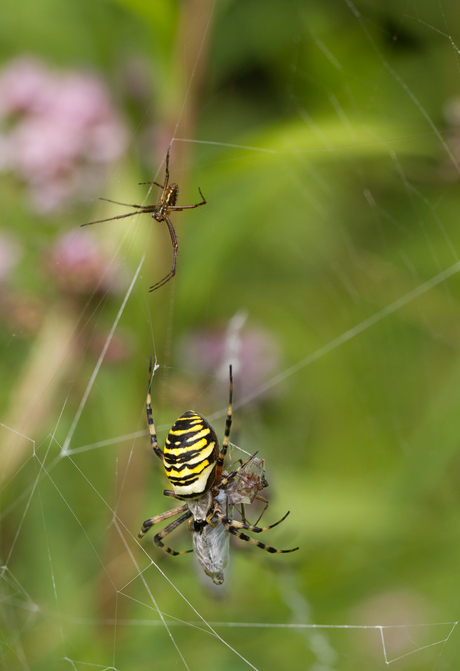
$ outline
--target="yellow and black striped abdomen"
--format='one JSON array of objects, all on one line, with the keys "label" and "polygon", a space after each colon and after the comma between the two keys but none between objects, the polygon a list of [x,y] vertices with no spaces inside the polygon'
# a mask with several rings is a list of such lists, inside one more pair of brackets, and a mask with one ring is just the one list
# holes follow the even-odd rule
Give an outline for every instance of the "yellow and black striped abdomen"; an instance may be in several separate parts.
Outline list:
[{"label": "yellow and black striped abdomen", "polygon": [[167,437],[163,455],[165,471],[175,493],[182,498],[198,498],[208,491],[214,482],[216,465],[219,449],[217,437],[213,429],[204,417],[193,411],[187,411],[174,424]]}]

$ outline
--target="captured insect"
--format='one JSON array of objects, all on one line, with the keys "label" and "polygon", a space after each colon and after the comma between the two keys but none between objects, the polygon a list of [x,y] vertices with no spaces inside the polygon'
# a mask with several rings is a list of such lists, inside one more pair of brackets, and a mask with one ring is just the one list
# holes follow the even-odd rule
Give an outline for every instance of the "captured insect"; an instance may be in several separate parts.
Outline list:
[{"label": "captured insect", "polygon": [[[248,524],[245,517],[244,504],[251,504],[256,499],[266,503],[262,515],[268,506],[268,501],[259,495],[260,490],[268,486],[264,473],[263,460],[256,459],[256,452],[228,474],[222,469],[228,446],[232,421],[232,405],[233,389],[232,366],[229,367],[230,388],[228,410],[223,441],[221,449],[215,432],[206,419],[196,412],[187,410],[175,423],[168,434],[163,452],[158,445],[151,406],[151,385],[152,357],[150,363],[147,402],[147,417],[152,449],[161,460],[173,489],[164,491],[164,495],[184,501],[183,505],[153,517],[145,521],[138,535],[141,539],[153,526],[172,517],[180,516],[155,535],[154,543],[168,553],[175,556],[194,551],[204,571],[216,585],[224,582],[224,569],[228,561],[228,549],[229,533],[271,553],[288,553],[298,549],[278,550],[244,534],[242,530],[258,533],[267,531],[285,520],[289,512],[278,522],[264,527]],[[193,550],[177,552],[164,544],[163,539],[188,519],[188,530],[193,533]],[[241,505],[242,522],[232,518],[232,509]]]},{"label": "captured insect", "polygon": [[171,270],[164,278],[150,287],[149,290],[151,292],[161,287],[176,275],[176,264],[178,248],[178,242],[175,230],[170,218],[171,212],[181,211],[189,209],[193,209],[206,204],[206,201],[202,193],[200,188],[198,188],[202,201],[193,205],[176,206],[179,191],[179,187],[177,183],[169,183],[169,170],[170,150],[171,146],[169,146],[166,153],[165,164],[165,179],[163,185],[156,182],[143,182],[139,184],[152,184],[159,187],[162,191],[157,205],[145,205],[128,204],[104,198],[99,198],[102,200],[127,207],[137,208],[134,212],[124,214],[83,224],[81,226],[86,226],[133,216],[139,214],[147,213],[151,215],[156,222],[165,222],[168,228],[173,248],[173,258]]},{"label": "captured insect", "polygon": [[[255,453],[237,469],[230,474],[223,472],[224,478],[227,482],[225,489],[220,490],[215,497],[215,501],[221,511],[225,510],[225,516],[229,520],[232,514],[233,506],[240,512],[243,522],[247,522],[244,515],[244,503],[251,503],[256,499],[265,502],[265,507],[256,523],[260,520],[268,505],[268,500],[258,495],[260,490],[268,486],[264,473],[263,467],[264,461],[255,457]],[[200,533],[193,533],[193,549],[203,570],[214,583],[219,585],[224,582],[224,570],[228,564],[229,556],[229,543],[230,535],[225,525],[219,522],[219,518],[215,514],[210,522],[203,526]],[[241,505],[242,510],[239,510],[237,504]],[[250,542],[252,539],[246,537]]]}]

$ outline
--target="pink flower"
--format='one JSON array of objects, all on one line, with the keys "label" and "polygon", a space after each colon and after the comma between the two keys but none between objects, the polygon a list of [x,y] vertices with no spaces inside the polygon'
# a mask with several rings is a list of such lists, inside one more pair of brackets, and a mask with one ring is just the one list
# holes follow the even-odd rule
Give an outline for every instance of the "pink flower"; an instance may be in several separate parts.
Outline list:
[{"label": "pink flower", "polygon": [[[180,347],[181,357],[188,368],[192,366],[198,374],[217,376],[224,386],[228,385],[229,363],[233,368],[233,374],[238,390],[238,398],[242,398],[256,390],[273,375],[280,362],[280,353],[278,344],[269,332],[260,328],[245,326],[246,316],[238,312],[230,321],[226,329],[206,329],[192,333],[185,337]],[[257,400],[267,395],[265,393],[257,396]]]},{"label": "pink flower", "polygon": [[121,284],[119,280],[119,266],[115,262],[109,250],[105,249],[101,243],[87,231],[77,228],[70,231],[59,237],[53,246],[47,261],[48,271],[54,278],[63,292],[72,295],[88,295],[94,292],[103,293],[109,292],[113,293],[117,292]]},{"label": "pink flower", "polygon": [[36,212],[43,213],[59,210],[73,200],[92,197],[97,191],[111,162],[120,157],[127,142],[127,130],[113,106],[105,84],[92,74],[72,71],[59,74],[47,68],[37,60],[30,58],[22,58],[14,61],[0,73],[0,118],[9,122],[9,129],[0,136],[0,169],[11,171],[28,185],[31,205]]}]

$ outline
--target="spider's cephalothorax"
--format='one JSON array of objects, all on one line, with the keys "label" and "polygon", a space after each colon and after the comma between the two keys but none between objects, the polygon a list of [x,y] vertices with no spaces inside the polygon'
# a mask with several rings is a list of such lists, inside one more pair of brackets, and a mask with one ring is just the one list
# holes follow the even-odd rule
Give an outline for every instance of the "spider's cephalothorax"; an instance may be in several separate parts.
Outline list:
[{"label": "spider's cephalothorax", "polygon": [[87,223],[81,226],[85,226],[128,217],[138,214],[149,213],[158,223],[165,222],[168,228],[173,248],[173,260],[170,272],[160,281],[150,287],[149,291],[153,291],[167,283],[176,274],[176,263],[178,247],[178,242],[174,227],[169,217],[172,212],[193,209],[207,203],[202,193],[200,188],[198,188],[202,201],[194,205],[180,206],[176,206],[178,196],[179,188],[176,183],[169,184],[169,169],[170,147],[168,147],[165,160],[165,177],[164,184],[160,184],[156,182],[144,182],[140,184],[151,184],[160,187],[162,190],[159,201],[157,205],[142,205],[122,203],[104,198],[100,198],[105,201],[128,207],[135,208],[135,211],[129,213]]},{"label": "spider's cephalothorax", "polygon": [[[287,553],[299,549],[279,550],[260,542],[242,533],[242,529],[257,533],[264,532],[280,524],[289,513],[276,523],[263,527],[248,524],[245,517],[244,504],[250,504],[257,500],[264,502],[265,507],[257,521],[258,522],[268,506],[268,501],[259,495],[259,491],[268,486],[264,473],[263,460],[255,459],[257,452],[228,474],[223,471],[223,465],[228,446],[232,419],[232,396],[233,392],[232,369],[230,365],[230,383],[229,404],[223,442],[220,449],[215,432],[205,418],[193,411],[186,412],[175,422],[168,435],[163,452],[158,446],[152,413],[150,392],[152,363],[152,358],[150,364],[147,403],[147,416],[152,448],[155,454],[162,460],[173,490],[165,490],[163,494],[186,502],[181,506],[146,520],[139,533],[139,538],[143,537],[152,526],[173,517],[180,515],[154,537],[155,544],[174,556],[194,551],[192,550],[177,552],[165,545],[162,539],[188,519],[188,528],[193,534],[193,544],[195,553],[205,573],[217,584],[222,584],[224,577],[223,571],[228,561],[228,534],[233,535],[271,553]],[[242,521],[232,519],[233,506],[241,513]]]}]

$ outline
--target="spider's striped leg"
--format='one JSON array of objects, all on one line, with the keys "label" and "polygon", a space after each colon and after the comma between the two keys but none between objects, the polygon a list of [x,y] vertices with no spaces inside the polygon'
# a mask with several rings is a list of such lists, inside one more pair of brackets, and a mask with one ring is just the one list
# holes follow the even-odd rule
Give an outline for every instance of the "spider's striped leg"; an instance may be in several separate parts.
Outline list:
[{"label": "spider's striped leg", "polygon": [[215,510],[215,515],[220,519],[223,524],[227,523],[232,526],[239,529],[244,529],[252,532],[259,533],[267,531],[275,527],[284,521],[290,513],[289,511],[278,521],[271,525],[263,527],[259,527],[252,525],[237,520],[226,518],[219,510]]},{"label": "spider's striped leg", "polygon": [[151,355],[149,366],[149,377],[146,410],[151,443],[152,448],[155,454],[163,461],[163,453],[158,446],[155,428],[152,411],[151,404],[151,389],[152,367],[152,357]]},{"label": "spider's striped leg", "polygon": [[215,482],[220,483],[222,475],[223,465],[229,442],[230,433],[232,422],[232,409],[233,387],[232,364],[229,367],[229,400],[228,411],[225,428],[224,437],[221,450],[216,461],[216,471]]},{"label": "spider's striped leg", "polygon": [[190,509],[186,512],[166,527],[154,537],[154,542],[157,546],[162,548],[166,552],[171,555],[176,556],[193,552],[193,549],[185,551],[175,551],[170,548],[163,543],[162,539],[170,533],[186,520],[192,516]]},{"label": "spider's striped leg", "polygon": [[145,521],[142,525],[141,531],[139,532],[138,537],[142,538],[149,530],[154,525],[179,514],[183,512],[189,507],[185,503],[184,505],[153,517]]},{"label": "spider's striped leg", "polygon": [[161,280],[153,285],[149,289],[149,293],[159,288],[165,284],[171,279],[173,278],[176,272],[176,264],[178,245],[177,237],[172,223],[168,217],[165,214],[161,219],[158,217],[157,221],[165,221],[168,227],[172,243],[173,249],[173,258],[172,267],[169,273]]},{"label": "spider's striped leg", "polygon": [[276,526],[286,519],[289,512],[280,520],[272,525],[261,528],[231,519],[226,518],[223,514],[216,510],[215,515],[221,521],[227,531],[241,539],[250,543],[270,553],[289,553],[298,550],[299,547],[287,550],[279,550],[271,546],[269,546],[254,539],[239,531],[239,529],[243,529],[258,533],[268,530]]}]

